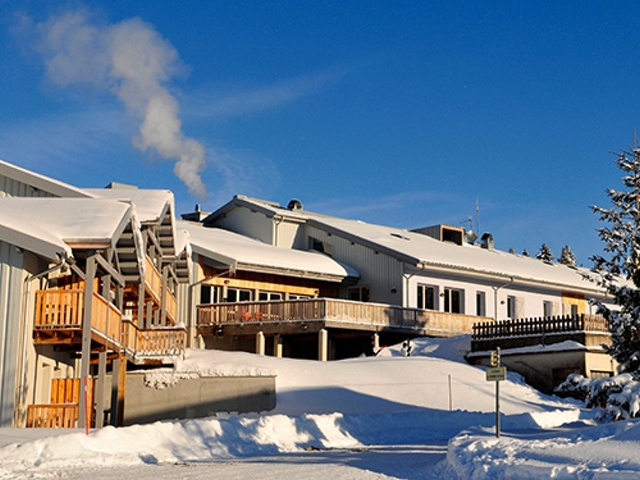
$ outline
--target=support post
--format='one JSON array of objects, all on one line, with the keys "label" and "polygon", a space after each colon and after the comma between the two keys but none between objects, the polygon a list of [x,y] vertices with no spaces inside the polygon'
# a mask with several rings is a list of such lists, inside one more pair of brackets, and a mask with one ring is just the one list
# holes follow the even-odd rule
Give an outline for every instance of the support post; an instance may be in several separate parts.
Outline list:
[{"label": "support post", "polygon": [[105,403],[104,401],[105,393],[106,369],[107,353],[105,349],[99,353],[99,360],[98,375],[96,387],[96,391],[94,393],[94,399],[96,407],[96,411],[95,428],[102,428],[104,424]]},{"label": "support post", "polygon": [[256,335],[256,354],[261,355],[265,355],[265,337],[263,332],[259,331]]},{"label": "support post", "polygon": [[274,356],[280,359],[283,355],[283,339],[281,334],[276,334],[274,337]]},{"label": "support post", "polygon": [[328,331],[325,329],[321,329],[318,334],[318,360],[323,361],[328,361]]},{"label": "support post", "polygon": [[[92,312],[94,285],[94,280],[96,272],[95,252],[86,259],[84,302],[82,329],[81,367],[80,371],[81,385],[87,385],[89,381],[91,353],[91,334]],[[91,421],[91,415],[92,405],[88,405],[87,395],[81,395],[80,401],[79,428],[89,428]]]},{"label": "support post", "polygon": [[114,359],[112,365],[111,397],[110,406],[110,424],[113,426],[118,426],[119,404],[118,404],[120,368],[121,360],[119,356],[118,358]]},{"label": "support post", "polygon": [[374,353],[375,353],[376,355],[380,348],[379,335],[377,332],[373,334],[372,339]]}]

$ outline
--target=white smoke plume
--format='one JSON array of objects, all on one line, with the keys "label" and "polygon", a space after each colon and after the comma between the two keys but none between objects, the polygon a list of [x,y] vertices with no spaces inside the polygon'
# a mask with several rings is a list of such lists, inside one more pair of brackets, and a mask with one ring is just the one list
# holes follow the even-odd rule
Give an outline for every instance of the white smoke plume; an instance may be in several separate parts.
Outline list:
[{"label": "white smoke plume", "polygon": [[49,78],[57,84],[65,87],[73,85],[87,85],[110,91],[122,101],[128,112],[141,121],[138,135],[132,141],[134,147],[142,151],[153,149],[163,158],[175,161],[174,172],[188,187],[190,194],[202,200],[206,199],[207,191],[200,175],[205,166],[205,150],[202,144],[195,140],[184,136],[179,116],[179,103],[167,88],[170,81],[185,70],[176,49],[149,24],[135,18],[111,25],[92,20],[86,11],[75,11],[52,17],[44,22],[32,25],[38,51],[43,57]]}]

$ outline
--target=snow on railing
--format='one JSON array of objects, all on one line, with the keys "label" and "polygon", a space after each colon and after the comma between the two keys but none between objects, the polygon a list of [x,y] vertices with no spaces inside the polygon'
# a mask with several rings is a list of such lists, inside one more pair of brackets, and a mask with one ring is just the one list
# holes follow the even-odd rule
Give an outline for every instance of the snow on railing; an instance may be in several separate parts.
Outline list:
[{"label": "snow on railing", "polygon": [[561,316],[506,320],[497,322],[480,322],[473,325],[472,340],[478,340],[491,339],[505,337],[520,337],[551,334],[556,333],[579,332],[594,332],[609,333],[607,323],[603,316],[582,314],[573,316]]}]

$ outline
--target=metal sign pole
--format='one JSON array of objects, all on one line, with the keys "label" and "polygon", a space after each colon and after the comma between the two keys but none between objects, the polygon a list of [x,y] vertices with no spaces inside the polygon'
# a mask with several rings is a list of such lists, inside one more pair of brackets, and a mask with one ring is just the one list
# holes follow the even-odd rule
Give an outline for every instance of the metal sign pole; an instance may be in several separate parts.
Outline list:
[{"label": "metal sign pole", "polygon": [[[495,407],[496,413],[496,438],[500,438],[500,384],[500,380],[497,380],[495,384],[495,399],[496,409]],[[501,365],[500,351],[500,347],[496,347],[497,357],[497,366],[500,367]]]}]

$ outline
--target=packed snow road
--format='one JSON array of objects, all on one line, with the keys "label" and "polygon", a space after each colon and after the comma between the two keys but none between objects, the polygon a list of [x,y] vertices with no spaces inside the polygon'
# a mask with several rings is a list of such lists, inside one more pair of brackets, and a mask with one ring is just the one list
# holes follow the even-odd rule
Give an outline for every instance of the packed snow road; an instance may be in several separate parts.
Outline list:
[{"label": "packed snow road", "polygon": [[[284,478],[309,479],[323,478],[361,480],[390,479],[422,480],[456,478],[443,476],[439,465],[446,457],[446,442],[426,445],[374,446],[354,449],[327,450],[228,460],[199,462],[195,461],[170,464],[154,463],[151,458],[148,464],[133,466],[99,467],[76,467],[39,473],[38,477],[42,480],[60,478],[79,480],[88,478],[110,480],[118,480],[125,478],[164,480],[182,479],[187,480],[243,480],[249,478],[269,480],[280,480]],[[13,478],[31,478],[30,476],[18,477]]]}]

